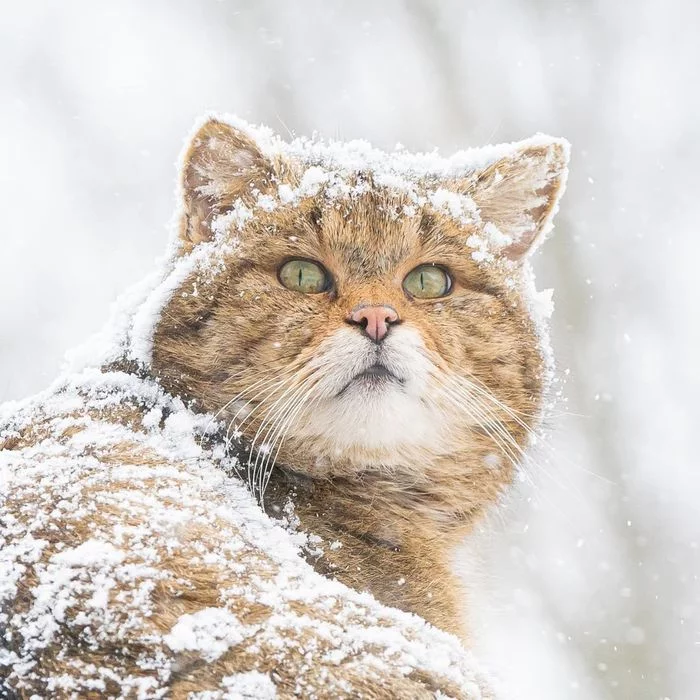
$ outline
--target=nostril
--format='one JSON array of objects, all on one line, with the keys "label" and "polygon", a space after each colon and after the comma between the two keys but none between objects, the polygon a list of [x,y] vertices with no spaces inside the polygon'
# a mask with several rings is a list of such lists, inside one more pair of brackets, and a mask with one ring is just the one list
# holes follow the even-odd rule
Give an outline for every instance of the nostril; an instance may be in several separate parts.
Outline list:
[{"label": "nostril", "polygon": [[376,342],[380,341],[385,337],[388,332],[388,325],[399,322],[399,316],[395,309],[387,305],[360,305],[351,311],[348,317],[348,322],[355,324],[360,326],[366,335]]}]

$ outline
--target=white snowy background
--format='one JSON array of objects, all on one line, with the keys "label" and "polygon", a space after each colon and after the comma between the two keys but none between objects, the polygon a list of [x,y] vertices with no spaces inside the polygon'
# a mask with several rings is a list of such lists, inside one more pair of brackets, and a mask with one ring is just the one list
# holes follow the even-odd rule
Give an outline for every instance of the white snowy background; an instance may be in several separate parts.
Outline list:
[{"label": "white snowy background", "polygon": [[206,109],[226,110],[285,132],[368,139],[380,147],[439,148],[446,153],[465,146],[519,139],[538,131],[565,136],[573,143],[571,178],[554,237],[536,257],[539,285],[555,288],[554,339],[568,399],[552,422],[552,452],[542,452],[539,468],[478,540],[475,556],[464,552],[458,563],[474,586],[474,637],[483,657],[528,700],[576,698],[693,700],[700,689],[700,470],[697,457],[700,332],[698,197],[700,183],[699,3],[678,0],[520,1],[340,0],[274,1],[198,0],[1,2],[0,35],[0,400],[21,397],[44,387],[57,372],[63,353],[102,325],[113,297],[146,274],[164,248],[173,202],[174,160],[195,117]]}]

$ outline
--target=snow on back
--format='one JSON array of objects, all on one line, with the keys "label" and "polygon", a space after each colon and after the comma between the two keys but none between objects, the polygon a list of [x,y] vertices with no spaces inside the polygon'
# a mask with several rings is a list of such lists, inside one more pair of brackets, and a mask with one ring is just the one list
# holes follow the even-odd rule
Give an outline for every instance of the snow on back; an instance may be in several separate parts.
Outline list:
[{"label": "snow on back", "polygon": [[243,700],[253,698],[260,700],[273,700],[276,696],[276,690],[274,685],[268,676],[257,672],[250,672],[229,676],[223,679],[223,685],[230,694],[227,694],[227,700]]},{"label": "snow on back", "polygon": [[163,639],[167,646],[174,651],[196,651],[207,661],[212,662],[219,658],[232,646],[239,644],[247,634],[252,634],[258,630],[254,627],[247,629],[241,625],[236,616],[224,608],[205,608],[193,614],[188,614],[181,616],[176,624]]},{"label": "snow on back", "polygon": [[[317,662],[298,668],[298,693],[313,697],[314,663],[323,668],[323,682],[340,691],[346,677],[377,681],[394,673],[407,680],[415,670],[460,689],[458,697],[479,698],[488,681],[459,642],[413,615],[384,607],[367,594],[355,592],[314,572],[299,553],[306,536],[289,532],[266,516],[240,481],[228,477],[236,461],[216,444],[207,447],[206,432],[217,428],[212,417],[191,412],[180,399],[167,395],[154,381],[117,371],[85,370],[56,382],[52,389],[5,412],[0,423],[0,440],[24,440],[28,432],[39,431],[42,437],[0,452],[0,467],[4,488],[0,495],[0,629],[0,670],[20,688],[45,687],[56,693],[104,692],[116,682],[126,695],[131,688],[140,697],[159,697],[170,682],[179,656],[194,656],[208,663],[231,658],[230,651],[280,664],[293,663],[301,640],[318,654]],[[172,622],[162,631],[153,622],[163,619],[155,589],[173,592],[173,608],[192,596],[204,566],[217,571],[218,589],[208,594],[213,603],[183,614],[171,613]],[[268,674],[250,669],[221,676],[216,697],[275,697],[275,685]],[[119,645],[97,665],[90,661],[89,651],[108,643]],[[64,658],[70,658],[70,673],[51,671]],[[129,665],[122,661],[130,642],[138,652]],[[33,582],[14,612],[18,593],[28,580]],[[75,634],[84,639],[85,648],[76,657]],[[134,412],[141,418],[127,427],[123,417]],[[119,453],[117,463],[101,459]],[[87,528],[88,538],[75,535]],[[258,622],[259,610],[269,611]]]}]

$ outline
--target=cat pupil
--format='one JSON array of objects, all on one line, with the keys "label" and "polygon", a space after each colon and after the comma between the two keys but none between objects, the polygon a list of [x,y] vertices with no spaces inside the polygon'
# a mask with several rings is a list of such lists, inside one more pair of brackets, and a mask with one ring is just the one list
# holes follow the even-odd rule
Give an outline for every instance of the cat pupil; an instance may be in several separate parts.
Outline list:
[{"label": "cat pupil", "polygon": [[424,275],[422,271],[420,274],[420,279],[421,289],[424,289]]},{"label": "cat pupil", "polygon": [[302,275],[303,275],[301,267],[300,268],[298,274],[298,283],[300,287],[302,283]]}]

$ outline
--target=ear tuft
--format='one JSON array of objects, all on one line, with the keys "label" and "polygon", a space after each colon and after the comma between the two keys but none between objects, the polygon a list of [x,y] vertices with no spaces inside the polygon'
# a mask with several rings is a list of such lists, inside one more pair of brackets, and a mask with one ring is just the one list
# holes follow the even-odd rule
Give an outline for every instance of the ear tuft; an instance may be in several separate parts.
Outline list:
[{"label": "ear tuft", "polygon": [[525,142],[512,154],[502,158],[479,173],[472,186],[471,194],[478,207],[483,221],[496,227],[513,241],[501,250],[501,254],[514,261],[521,261],[541,242],[552,227],[552,220],[558,208],[558,202],[565,188],[570,148],[566,140],[539,136]]},{"label": "ear tuft", "polygon": [[214,217],[230,208],[236,199],[250,194],[255,187],[262,190],[270,180],[272,168],[253,140],[240,130],[216,119],[210,119],[199,128],[186,149],[182,171],[182,193],[184,201],[184,214],[180,231],[182,240],[190,247],[202,241],[210,239],[212,235],[211,224]]}]

